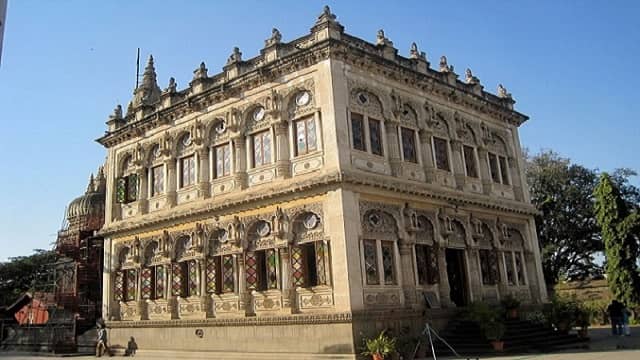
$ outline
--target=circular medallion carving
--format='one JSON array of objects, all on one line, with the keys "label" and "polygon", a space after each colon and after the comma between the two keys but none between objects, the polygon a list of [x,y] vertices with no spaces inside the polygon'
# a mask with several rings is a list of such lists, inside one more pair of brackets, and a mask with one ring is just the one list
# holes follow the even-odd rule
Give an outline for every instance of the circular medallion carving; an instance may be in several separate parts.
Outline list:
[{"label": "circular medallion carving", "polygon": [[156,144],[157,145],[154,145],[152,152],[153,157],[155,158],[159,158],[161,154],[160,146]]},{"label": "circular medallion carving", "polygon": [[269,235],[271,230],[270,228],[270,224],[264,221],[261,221],[257,226],[257,234],[262,237],[268,236]]},{"label": "circular medallion carving", "polygon": [[296,97],[296,104],[299,106],[304,106],[310,103],[311,97],[310,93],[307,91],[303,91],[299,93],[298,93]]},{"label": "circular medallion carving", "polygon": [[363,92],[361,92],[357,94],[357,98],[358,102],[362,105],[364,105],[368,104],[369,100],[369,98],[367,94]]},{"label": "circular medallion carving", "polygon": [[186,147],[191,145],[192,142],[191,135],[192,134],[188,133],[184,135],[182,139],[182,145]]},{"label": "circular medallion carving", "polygon": [[382,225],[382,219],[379,214],[375,213],[371,213],[368,217],[368,221],[370,225],[374,227],[378,227]]},{"label": "circular medallion carving", "polygon": [[265,111],[263,107],[257,107],[253,112],[253,119],[256,121],[260,121],[264,118],[265,114]]},{"label": "circular medallion carving", "polygon": [[222,120],[218,120],[218,121],[214,126],[214,131],[218,134],[223,134],[226,130],[226,126],[224,121]]},{"label": "circular medallion carving", "polygon": [[308,214],[307,214],[303,220],[303,224],[305,228],[310,230],[315,228],[317,225],[319,220],[316,214],[310,213]]},{"label": "circular medallion carving", "polygon": [[218,241],[222,243],[226,243],[228,240],[228,232],[225,230],[219,230],[217,237]]}]

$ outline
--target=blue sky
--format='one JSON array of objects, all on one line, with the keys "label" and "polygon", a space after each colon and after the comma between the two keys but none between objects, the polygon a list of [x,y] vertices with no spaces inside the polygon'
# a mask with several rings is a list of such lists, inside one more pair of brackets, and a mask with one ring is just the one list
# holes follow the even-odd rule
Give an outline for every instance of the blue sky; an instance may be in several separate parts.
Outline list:
[{"label": "blue sky", "polygon": [[30,253],[33,248],[49,248],[61,224],[67,202],[83,193],[90,173],[104,160],[105,152],[94,140],[106,130],[105,121],[117,102],[127,106],[135,81],[135,48],[140,47],[144,60],[152,52],[162,89],[173,75],[181,88],[188,84],[198,63],[205,61],[211,75],[220,71],[233,47],[239,46],[245,58],[256,56],[275,26],[287,41],[307,33],[325,4],[329,4],[348,33],[372,41],[381,27],[405,57],[413,40],[435,65],[443,54],[461,75],[468,66],[491,92],[502,82],[517,100],[516,109],[532,117],[521,129],[521,143],[534,152],[548,147],[584,166],[608,170],[623,166],[639,170],[640,108],[639,72],[640,56],[640,1],[472,1],[451,3],[447,1],[277,1],[70,1],[9,0],[0,78],[0,151],[3,167],[0,177],[0,260]]}]

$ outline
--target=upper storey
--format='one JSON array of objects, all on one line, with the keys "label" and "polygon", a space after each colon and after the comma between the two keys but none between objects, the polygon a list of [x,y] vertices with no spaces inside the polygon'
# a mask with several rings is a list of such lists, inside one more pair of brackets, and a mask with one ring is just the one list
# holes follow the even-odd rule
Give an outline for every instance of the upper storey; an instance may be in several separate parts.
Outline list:
[{"label": "upper storey", "polygon": [[286,43],[282,42],[282,37],[278,29],[273,29],[271,37],[265,40],[265,46],[257,57],[246,60],[242,60],[242,54],[238,48],[234,49],[221,73],[210,76],[204,62],[194,71],[193,79],[185,90],[178,91],[176,82],[172,77],[164,91],[158,85],[152,56],[145,69],[142,83],[135,91],[124,115],[119,104],[107,121],[108,131],[96,141],[108,148],[137,136],[162,124],[169,124],[191,113],[201,111],[212,105],[229,99],[241,97],[245,92],[329,58],[337,59],[349,63],[376,66],[369,70],[404,82],[449,102],[454,102],[475,111],[481,112],[494,119],[518,126],[527,120],[526,116],[513,110],[515,101],[503,86],[499,85],[495,95],[485,91],[478,78],[473,75],[470,69],[466,69],[464,81],[460,80],[445,56],[440,57],[438,69],[432,69],[425,53],[419,51],[416,44],[412,43],[408,57],[402,57],[381,29],[378,33],[375,44],[359,39],[344,32],[344,28],[337,20],[327,5],[316,21],[309,34]]}]

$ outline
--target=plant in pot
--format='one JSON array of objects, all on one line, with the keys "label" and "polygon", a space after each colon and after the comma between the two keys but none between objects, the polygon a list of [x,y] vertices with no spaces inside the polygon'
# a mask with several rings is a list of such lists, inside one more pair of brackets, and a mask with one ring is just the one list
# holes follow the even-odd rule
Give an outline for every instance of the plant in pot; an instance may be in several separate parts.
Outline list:
[{"label": "plant in pot", "polygon": [[506,311],[507,317],[509,319],[517,319],[518,317],[518,307],[519,309],[521,303],[520,302],[517,298],[510,294],[505,297],[501,300],[502,305]]},{"label": "plant in pot", "polygon": [[500,352],[504,350],[504,341],[502,341],[505,331],[505,327],[504,323],[496,318],[494,318],[482,326],[486,338],[489,340],[495,351],[500,351]]},{"label": "plant in pot", "polygon": [[364,349],[361,354],[365,356],[371,356],[373,360],[383,360],[385,356],[386,356],[396,351],[396,339],[390,337],[385,334],[385,331],[382,331],[377,337],[369,339],[364,338]]},{"label": "plant in pot", "polygon": [[572,298],[559,296],[556,296],[552,299],[550,313],[550,319],[552,323],[561,334],[567,334],[574,325],[576,320],[576,315],[578,312],[578,306],[576,301]]}]

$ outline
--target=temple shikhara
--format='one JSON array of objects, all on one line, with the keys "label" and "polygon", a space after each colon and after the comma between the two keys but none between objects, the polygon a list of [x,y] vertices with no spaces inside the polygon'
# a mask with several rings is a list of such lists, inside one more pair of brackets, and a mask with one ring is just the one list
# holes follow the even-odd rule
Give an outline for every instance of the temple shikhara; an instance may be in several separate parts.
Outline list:
[{"label": "temple shikhara", "polygon": [[245,59],[239,48],[233,49],[221,73],[210,74],[204,61],[193,72],[193,80],[181,90],[172,77],[163,91],[157,83],[154,59],[150,56],[142,79],[125,111],[118,105],[107,121],[108,130],[98,141],[107,149],[104,224],[98,235],[104,238],[102,314],[108,327],[110,344],[125,346],[133,336],[141,353],[190,352],[200,357],[303,359],[326,357],[352,359],[360,352],[361,338],[387,328],[421,330],[427,320],[444,325],[455,309],[474,301],[496,302],[510,294],[531,305],[547,301],[532,207],[526,185],[518,128],[528,117],[514,110],[514,99],[501,84],[496,94],[488,93],[469,69],[462,80],[443,56],[433,65],[414,43],[404,57],[380,29],[373,43],[349,35],[326,6],[307,34],[287,42],[275,28],[258,56]]}]

